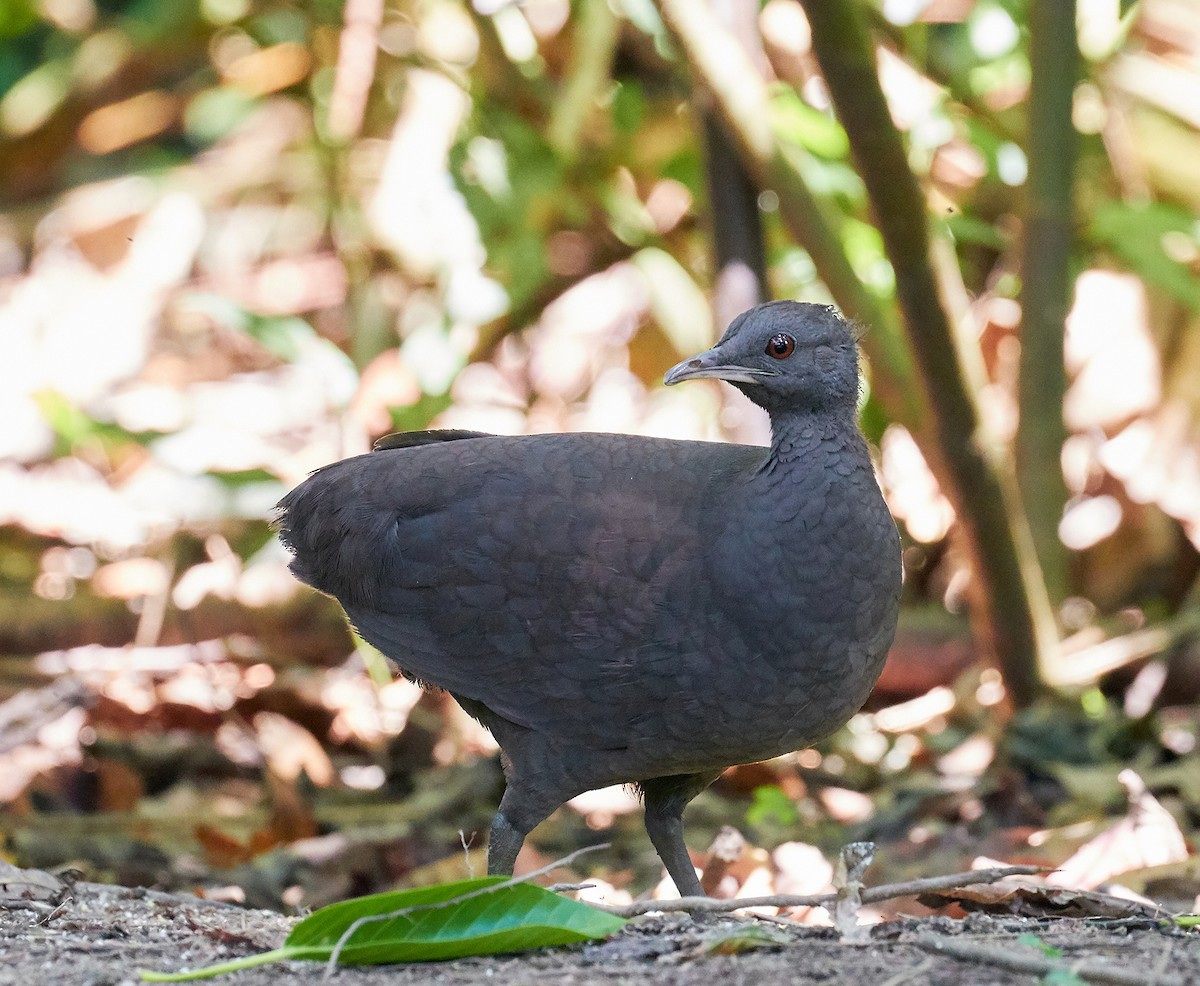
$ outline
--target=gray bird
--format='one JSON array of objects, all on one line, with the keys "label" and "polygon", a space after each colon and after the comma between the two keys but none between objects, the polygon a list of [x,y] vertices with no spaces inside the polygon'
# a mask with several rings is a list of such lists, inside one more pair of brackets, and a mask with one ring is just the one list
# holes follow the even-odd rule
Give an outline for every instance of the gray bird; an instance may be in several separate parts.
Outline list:
[{"label": "gray bird", "polygon": [[507,784],[490,832],[488,873],[509,874],[527,833],[563,802],[587,789],[633,782],[644,796],[646,832],[682,895],[703,893],[683,840],[682,812],[687,803],[730,765],[761,761],[807,746],[833,732],[861,707],[881,671],[896,626],[901,582],[900,545],[855,417],[859,382],[855,334],[831,307],[782,300],[756,307],[735,318],[717,346],[670,369],[665,383],[711,377],[731,383],[771,415],[770,448],[604,434],[558,434],[504,437],[459,431],[420,432],[383,439],[375,451],[321,468],[280,502],[277,523],[298,579],[338,599],[357,631],[415,680],[444,689],[496,736]]}]

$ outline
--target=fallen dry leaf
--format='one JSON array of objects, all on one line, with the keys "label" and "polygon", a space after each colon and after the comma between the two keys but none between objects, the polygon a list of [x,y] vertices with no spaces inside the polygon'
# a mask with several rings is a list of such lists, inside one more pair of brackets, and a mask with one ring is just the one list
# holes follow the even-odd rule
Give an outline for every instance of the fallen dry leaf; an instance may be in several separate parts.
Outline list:
[{"label": "fallen dry leaf", "polygon": [[1125,872],[1184,861],[1189,855],[1183,835],[1172,815],[1148,792],[1142,779],[1132,770],[1124,769],[1118,777],[1129,793],[1129,808],[1125,817],[1083,845],[1053,873],[1047,877],[1047,882],[1058,886],[1085,889],[1095,888]]},{"label": "fallen dry leaf", "polygon": [[966,911],[1033,917],[1117,918],[1158,916],[1160,909],[1142,902],[1088,890],[1077,890],[1048,886],[1028,880],[1009,880],[994,884],[973,884],[951,890],[925,893],[918,897],[918,902],[934,909],[956,904]]}]

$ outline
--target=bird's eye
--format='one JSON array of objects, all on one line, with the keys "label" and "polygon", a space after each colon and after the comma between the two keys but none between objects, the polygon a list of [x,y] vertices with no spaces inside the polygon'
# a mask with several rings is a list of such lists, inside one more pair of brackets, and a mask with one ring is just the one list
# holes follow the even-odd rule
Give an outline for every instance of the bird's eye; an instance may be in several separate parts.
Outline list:
[{"label": "bird's eye", "polygon": [[782,360],[790,356],[794,352],[796,344],[794,338],[785,333],[778,333],[771,337],[766,348],[766,353],[773,358]]}]

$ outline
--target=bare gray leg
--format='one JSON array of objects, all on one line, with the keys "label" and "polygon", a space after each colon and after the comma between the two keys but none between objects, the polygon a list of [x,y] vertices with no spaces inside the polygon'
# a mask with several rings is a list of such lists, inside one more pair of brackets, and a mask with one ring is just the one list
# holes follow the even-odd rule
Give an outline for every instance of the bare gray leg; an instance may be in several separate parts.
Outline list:
[{"label": "bare gray leg", "polygon": [[674,883],[682,896],[703,896],[703,891],[688,854],[683,835],[682,813],[685,806],[699,793],[712,783],[719,774],[706,773],[702,774],[669,776],[640,782],[645,800],[645,827],[650,838]]},{"label": "bare gray leg", "polygon": [[509,783],[506,789],[490,828],[488,852],[488,875],[511,875],[518,854],[528,833],[562,803],[562,800]]},{"label": "bare gray leg", "polygon": [[511,875],[519,852],[527,833],[518,829],[510,823],[502,811],[497,811],[490,828],[487,860],[489,875]]}]

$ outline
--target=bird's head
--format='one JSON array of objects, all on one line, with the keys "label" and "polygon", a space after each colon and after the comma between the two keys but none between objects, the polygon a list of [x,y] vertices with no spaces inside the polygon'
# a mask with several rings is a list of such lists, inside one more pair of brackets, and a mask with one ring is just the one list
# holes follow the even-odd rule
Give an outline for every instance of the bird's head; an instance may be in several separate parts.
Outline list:
[{"label": "bird's head", "polygon": [[807,413],[828,410],[848,410],[853,415],[858,395],[858,356],[855,329],[830,306],[790,301],[775,301],[751,308],[733,320],[717,345],[670,368],[664,379],[668,385],[695,378],[712,378],[726,380],[771,414],[784,412]]}]

